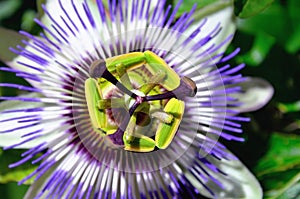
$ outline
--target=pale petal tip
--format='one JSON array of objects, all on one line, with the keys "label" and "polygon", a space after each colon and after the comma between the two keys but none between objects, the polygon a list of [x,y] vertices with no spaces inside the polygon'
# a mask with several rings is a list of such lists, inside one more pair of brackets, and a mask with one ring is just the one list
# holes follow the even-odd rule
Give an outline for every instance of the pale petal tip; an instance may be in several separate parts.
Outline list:
[{"label": "pale petal tip", "polygon": [[267,81],[261,78],[255,77],[247,77],[245,82],[240,83],[238,84],[241,88],[244,91],[241,93],[237,93],[232,96],[236,98],[237,98],[238,102],[239,102],[243,103],[238,107],[237,108],[239,112],[249,112],[258,110],[265,106],[272,98],[274,93],[274,89],[272,85]]}]

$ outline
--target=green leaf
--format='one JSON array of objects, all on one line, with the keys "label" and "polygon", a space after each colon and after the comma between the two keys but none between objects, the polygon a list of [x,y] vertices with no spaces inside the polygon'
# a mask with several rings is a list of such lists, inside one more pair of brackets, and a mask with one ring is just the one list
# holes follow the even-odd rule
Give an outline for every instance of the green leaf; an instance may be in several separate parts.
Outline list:
[{"label": "green leaf", "polygon": [[256,36],[252,45],[252,47],[247,53],[243,55],[237,56],[237,60],[242,63],[242,62],[252,66],[257,66],[259,65],[264,61],[272,47],[275,43],[276,39],[272,36],[263,32],[258,31],[257,35]]},{"label": "green leaf", "polygon": [[279,103],[278,106],[279,110],[283,113],[287,113],[296,112],[300,111],[300,101],[295,101],[297,102],[289,103]]},{"label": "green leaf", "polygon": [[299,21],[300,17],[299,15],[300,1],[298,0],[288,0],[287,8],[288,10],[289,15],[291,19],[291,23],[295,26],[298,26],[299,25]]},{"label": "green leaf", "polygon": [[29,186],[27,185],[19,185],[15,182],[10,182],[12,183],[0,184],[0,188],[1,198],[10,199],[19,199],[23,198],[26,193],[27,190]]},{"label": "green leaf", "polygon": [[37,13],[33,10],[28,10],[23,14],[22,19],[21,29],[26,31],[29,32],[31,31],[36,24],[34,21],[35,16],[36,18]]},{"label": "green leaf", "polygon": [[290,53],[296,53],[300,48],[300,36],[299,38],[300,30],[300,26],[299,22],[300,20],[300,16],[298,13],[300,6],[300,1],[296,0],[289,0],[286,2],[286,6],[281,5],[278,0],[274,3],[266,10],[258,15],[250,18],[238,20],[238,29],[245,33],[250,34],[256,36],[262,32],[266,35],[275,39],[276,43],[280,44],[287,51]]},{"label": "green leaf", "polygon": [[[286,39],[286,34],[282,34],[283,29],[284,30],[288,30],[289,29],[288,16],[286,10],[285,10],[278,4],[273,4],[269,9],[257,16],[246,19],[239,19],[238,22],[238,28],[242,31],[252,35],[257,35],[259,29],[259,32],[265,32],[265,33],[275,37],[278,40],[282,40]],[[271,23],[272,21],[276,21],[276,23]]]},{"label": "green leaf", "polygon": [[299,168],[297,169],[291,169],[286,171],[273,173],[266,175],[261,178],[261,183],[264,189],[264,197],[269,199],[273,199],[278,198],[276,199],[282,198],[280,199],[288,198],[292,198],[290,197],[285,197],[283,196],[289,194],[290,191],[287,190],[291,189],[300,178],[300,170]]},{"label": "green leaf", "polygon": [[[21,156],[21,153],[25,152],[23,151],[25,150],[10,150],[8,151],[2,151],[2,153],[0,156],[0,163],[1,161],[0,168],[0,183],[17,182],[21,180],[33,172],[37,167],[36,165],[32,165],[29,161],[15,168],[8,168],[8,165],[16,162],[20,160]],[[25,184],[29,184],[33,182],[33,179],[28,180]]]},{"label": "green leaf", "polygon": [[0,27],[0,41],[1,45],[0,52],[0,60],[4,62],[8,62],[13,60],[17,55],[9,50],[10,47],[15,47],[23,42],[20,42],[24,39],[26,39],[27,38],[14,31],[10,30]]},{"label": "green leaf", "polygon": [[[223,1],[217,0],[200,0],[202,1],[196,0],[186,0],[184,1],[183,1],[177,13],[176,12],[176,17],[182,16],[181,15],[185,12],[189,12],[196,3],[197,7],[197,11],[195,13],[194,19],[195,17],[197,20],[202,18],[213,13],[218,11],[228,6],[229,5],[231,5],[231,1],[229,0],[221,0]],[[176,0],[174,4],[176,5],[177,4],[179,0]]]},{"label": "green leaf", "polygon": [[[29,168],[18,170],[13,170],[10,172],[0,175],[0,183],[6,183],[14,181],[16,181],[16,182],[21,180],[33,172],[38,167],[32,167],[34,168]],[[27,181],[26,184],[31,184],[33,181],[33,179],[31,179]]]},{"label": "green leaf", "polygon": [[289,21],[291,25],[290,32],[291,30],[291,34],[287,39],[287,41],[285,46],[288,52],[295,53],[300,49],[300,23],[299,25],[300,18],[299,13],[300,5],[300,1],[298,0],[289,0],[289,2],[287,6],[290,20]]},{"label": "green leaf", "polygon": [[259,162],[255,169],[255,173],[259,176],[261,176],[275,172],[285,171],[291,168],[298,166],[300,167],[300,136],[296,135],[291,135],[276,133],[272,134],[272,135],[270,139],[269,148],[268,152],[262,157]]},{"label": "green leaf", "polygon": [[[178,11],[177,15],[180,16],[185,12],[186,12],[190,11],[195,4],[197,5],[197,9],[203,8],[204,7],[210,4],[217,2],[219,0],[201,0],[203,1],[195,0],[186,0],[184,1],[183,1]],[[179,0],[176,0],[174,4],[175,5],[177,4]]]},{"label": "green leaf", "polygon": [[299,25],[296,29],[291,35],[286,43],[286,45],[285,46],[287,51],[292,53],[296,53],[300,47],[300,36],[299,38],[300,32],[300,27]]},{"label": "green leaf", "polygon": [[15,13],[17,9],[21,6],[21,2],[23,1],[20,0],[8,0],[0,2],[0,20],[6,18],[10,16],[14,13]]},{"label": "green leaf", "polygon": [[300,136],[298,135],[285,134],[277,133],[273,133],[270,139],[269,148],[268,152],[261,158],[258,164],[255,168],[255,172],[259,179],[262,185],[264,190],[264,194],[265,198],[284,198],[278,196],[282,195],[287,190],[291,188],[295,183],[299,181],[300,177]]},{"label": "green leaf", "polygon": [[235,10],[236,15],[240,17],[241,18],[247,18],[258,14],[263,11],[267,8],[272,4],[274,0],[245,0],[241,2],[240,0],[235,0],[236,12]]}]

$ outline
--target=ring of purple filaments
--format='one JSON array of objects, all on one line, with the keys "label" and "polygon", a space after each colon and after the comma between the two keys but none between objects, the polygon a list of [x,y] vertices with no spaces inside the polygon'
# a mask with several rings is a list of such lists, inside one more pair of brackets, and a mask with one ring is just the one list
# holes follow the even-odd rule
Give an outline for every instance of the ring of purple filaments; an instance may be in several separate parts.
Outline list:
[{"label": "ring of purple filaments", "polygon": [[135,101],[129,109],[129,114],[127,114],[118,128],[115,133],[108,135],[113,144],[122,146],[124,143],[123,139],[124,131],[128,125],[131,117],[135,111],[138,107],[140,105],[144,102],[167,99],[176,98],[182,101],[186,97],[194,97],[197,92],[197,88],[195,82],[188,77],[184,77],[180,78],[180,83],[178,87],[172,91],[168,91],[162,94],[153,95],[149,96],[140,96],[134,93],[128,89],[121,83],[107,70],[106,63],[104,60],[98,60],[97,63],[92,65],[89,72],[92,78],[103,78],[115,85],[118,89],[131,97],[135,99]]}]

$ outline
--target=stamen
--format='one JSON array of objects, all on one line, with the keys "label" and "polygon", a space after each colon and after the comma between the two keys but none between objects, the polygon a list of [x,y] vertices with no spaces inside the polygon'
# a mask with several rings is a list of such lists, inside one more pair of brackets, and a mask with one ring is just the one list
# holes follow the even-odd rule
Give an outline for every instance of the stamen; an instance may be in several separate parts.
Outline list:
[{"label": "stamen", "polygon": [[192,97],[196,95],[197,91],[197,87],[194,81],[191,79],[187,77],[182,77],[180,81],[180,85],[175,89],[173,91],[169,91],[165,93],[156,95],[149,96],[145,96],[144,99],[144,101],[163,100],[164,99],[176,98],[181,100],[188,96],[188,97]]},{"label": "stamen", "polygon": [[[134,136],[134,130],[138,117],[137,111],[142,109],[143,103],[148,101],[169,99],[173,98],[182,99],[187,96],[191,97],[195,96],[197,91],[197,87],[194,81],[187,77],[181,77],[179,86],[175,89],[166,93],[149,96],[145,96],[156,86],[162,83],[166,76],[166,72],[160,70],[156,72],[157,73],[151,77],[149,82],[144,85],[140,87],[137,94],[125,87],[127,85],[130,84],[130,89],[132,86],[129,77],[121,63],[116,65],[116,71],[121,79],[122,83],[117,80],[111,72],[107,68],[105,60],[97,60],[91,64],[89,73],[92,78],[103,78],[110,82],[126,94],[135,100],[132,100],[133,104],[128,111],[129,113],[124,116],[123,120],[117,130],[113,133],[106,134],[108,139],[116,146],[124,146],[124,142],[123,138],[126,128],[128,136]],[[122,98],[112,99],[102,99],[97,102],[97,105],[100,110],[117,107],[126,107],[126,100]],[[171,123],[173,119],[173,115],[161,111],[153,112],[151,116],[156,118],[162,122],[167,124]],[[146,114],[149,114],[149,108],[148,110]],[[125,85],[121,84],[124,83]]]},{"label": "stamen", "polygon": [[124,144],[123,138],[124,132],[129,123],[130,119],[134,112],[140,104],[138,101],[136,101],[129,110],[129,114],[126,114],[124,119],[123,120],[123,121],[119,127],[116,131],[116,132],[110,135],[108,135],[111,140],[115,145],[119,145],[123,146]]},{"label": "stamen", "polygon": [[[112,134],[108,135],[108,136],[113,143],[113,144],[123,146],[124,144],[123,137],[125,130],[129,124],[131,117],[139,106],[144,102],[148,101],[159,100],[168,99],[173,98],[182,99],[187,96],[192,97],[196,95],[197,89],[196,85],[194,81],[187,77],[186,77],[181,78],[181,79],[179,87],[173,90],[174,91],[169,91],[163,94],[161,94],[150,96],[138,96],[135,98],[136,100],[129,110],[129,114],[126,114],[126,115],[118,129]],[[171,122],[173,118],[172,118],[166,113],[168,115],[164,115],[163,113],[161,114],[157,114],[156,116],[167,123]]]},{"label": "stamen", "polygon": [[172,122],[173,118],[173,115],[167,113],[162,111],[155,111],[157,112],[153,112],[151,115],[151,116],[156,118],[160,120],[161,122],[166,123],[168,124]]},{"label": "stamen", "polygon": [[92,78],[99,78],[101,77],[105,79],[113,84],[122,91],[126,94],[136,99],[137,97],[138,96],[129,90],[121,83],[107,70],[106,66],[106,62],[103,60],[98,60],[94,62],[91,65],[89,73]]}]

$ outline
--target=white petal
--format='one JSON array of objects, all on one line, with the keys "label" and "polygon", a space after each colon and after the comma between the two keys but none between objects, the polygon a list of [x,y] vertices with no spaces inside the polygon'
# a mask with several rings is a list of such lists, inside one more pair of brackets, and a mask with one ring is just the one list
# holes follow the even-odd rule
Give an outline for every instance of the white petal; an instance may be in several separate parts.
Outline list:
[{"label": "white petal", "polygon": [[[20,109],[33,108],[42,107],[43,105],[42,103],[32,102],[9,101],[3,101],[5,102],[0,103],[0,111],[16,109]],[[4,147],[19,143],[25,139],[20,137],[24,134],[24,130],[19,130],[9,133],[0,133],[0,146]],[[28,115],[28,113],[26,112],[18,112],[14,113],[8,113],[0,114],[0,121],[6,120],[11,118],[20,117]],[[18,120],[13,120],[9,122],[0,122],[0,127],[1,131],[4,131],[5,129],[13,127],[17,127],[25,124],[19,123],[18,124]],[[32,147],[37,145],[37,142],[41,144],[41,141],[33,140],[35,141],[28,142],[16,148],[32,148]],[[39,97],[39,95],[35,93],[31,93],[31,94],[24,95],[21,97],[28,97],[30,98],[35,97]],[[33,126],[34,127],[30,128],[26,129],[26,131],[33,131],[33,129],[31,128],[37,128]]]},{"label": "white petal", "polygon": [[[161,7],[159,6],[163,6],[163,1],[155,0],[151,0],[150,4],[150,8],[149,8],[151,13],[151,11],[153,11],[156,6]],[[134,0],[128,0],[128,5],[131,6],[132,6],[132,1]]]},{"label": "white petal", "polygon": [[272,85],[267,81],[261,78],[253,77],[247,77],[246,81],[239,84],[238,85],[242,88],[243,92],[244,93],[238,93],[231,95],[234,97],[238,99],[238,101],[242,103],[242,105],[236,108],[238,111],[242,112],[246,112],[255,111],[261,108],[267,104],[271,99],[274,93],[274,89]]},{"label": "white petal", "polygon": [[[7,62],[6,63],[7,65],[14,69],[21,71],[27,72],[33,74],[37,74],[37,71],[28,67],[25,66],[21,64],[18,63],[22,62],[20,63],[25,63],[31,66],[39,68],[41,67],[36,63],[31,60],[28,59],[23,56],[19,55],[12,60],[13,61]],[[27,45],[25,48],[25,49],[38,55],[40,54],[42,53],[40,53],[31,47]],[[29,41],[29,43],[32,43],[32,41]],[[12,48],[15,48],[15,46],[12,46]]]},{"label": "white petal", "polygon": [[237,198],[254,199],[258,199],[262,198],[262,189],[260,185],[256,179],[253,175],[239,160],[233,161],[226,161],[224,158],[222,161],[214,163],[219,166],[219,168],[223,171],[228,174],[228,178],[220,178],[219,180],[224,184],[227,189],[223,191],[217,192],[219,194],[220,198],[233,198],[233,197]]},{"label": "white petal", "polygon": [[[83,6],[84,0],[70,1],[59,0],[55,1],[48,1],[45,5],[46,11],[45,15],[41,18],[41,22],[48,28],[44,32],[48,38],[54,41],[54,43],[58,44],[61,52],[67,56],[70,60],[79,63],[82,61],[82,57],[88,57],[91,55],[95,57],[96,53],[91,49],[95,49],[95,45],[99,45],[98,44],[97,38],[109,38],[110,34],[107,29],[107,27],[104,23],[100,18],[100,14],[97,6],[96,1],[88,0],[87,1],[88,8],[92,17],[96,21],[96,26],[100,29],[95,29],[91,24]],[[90,54],[86,53],[89,52]]]},{"label": "white petal", "polygon": [[[25,197],[24,195],[24,199],[31,199],[36,197],[42,190],[44,186],[45,185],[46,185],[48,179],[52,174],[55,170],[56,169],[55,167],[51,167],[44,175],[31,185],[27,191]],[[38,199],[42,199],[46,198],[48,191],[44,191],[46,192]]]},{"label": "white petal", "polygon": [[[218,35],[213,38],[206,46],[211,46],[208,44],[214,44],[218,45],[219,44],[231,35],[235,34],[236,26],[234,15],[234,9],[233,5],[229,5],[229,6],[205,17],[207,20],[205,24],[201,29],[202,34],[200,34],[194,39],[199,39],[214,30],[219,24],[222,29],[218,34]],[[194,22],[194,23],[191,27],[184,32],[184,34],[188,35],[188,34],[193,32],[199,25],[203,23],[202,20]],[[224,52],[230,43],[231,40],[227,40],[229,41],[221,47],[217,52],[217,53]],[[201,8],[200,10],[195,12],[201,12]]]},{"label": "white petal", "polygon": [[[5,63],[12,68],[17,70],[17,76],[19,72],[23,75],[25,80],[29,82],[33,87],[38,88],[44,90],[45,86],[58,87],[63,88],[62,82],[65,82],[71,76],[72,76],[78,72],[71,69],[67,70],[60,65],[69,66],[75,63],[71,60],[65,57],[63,53],[55,50],[55,47],[51,46],[48,41],[43,38],[38,37],[34,37],[35,40],[29,40],[27,45],[25,49],[21,49],[15,48],[15,50],[20,52],[20,54],[25,53],[30,56],[26,56],[20,55],[14,58],[11,62]],[[39,45],[35,45],[38,41]],[[23,71],[26,75],[24,76]],[[38,46],[42,45],[43,47]]]},{"label": "white petal", "polygon": [[[63,11],[62,11],[58,0],[47,0],[45,6],[45,8],[49,11],[51,11],[51,15],[55,21],[61,21],[60,16],[63,15]],[[72,7],[71,1],[64,1],[62,0],[63,5],[65,9],[68,13],[69,17],[73,20],[74,24],[79,24],[81,23],[79,18],[78,18],[76,14],[73,10],[73,5]],[[48,18],[46,14],[41,18],[41,20],[42,22],[49,27],[52,23],[52,21]],[[74,5],[79,8],[84,1],[85,0],[76,0],[75,2],[74,0]],[[58,24],[63,27],[66,31],[68,28],[68,27],[63,25],[65,24],[62,22]],[[85,13],[83,12],[84,11],[80,9],[79,15],[84,17]],[[88,2],[92,2],[89,0],[88,0]],[[96,4],[94,4],[95,6],[96,8]]]},{"label": "white petal", "polygon": [[[209,174],[218,180],[224,187],[222,188],[217,185],[211,180],[209,180],[205,183],[211,190],[215,194],[214,198],[218,198],[222,199],[224,198],[237,199],[235,198],[242,199],[262,199],[262,188],[257,180],[249,170],[245,167],[241,161],[237,160],[229,160],[221,159],[223,160],[218,160],[214,158],[208,158],[211,163],[219,168],[223,172],[227,174],[227,176],[220,173],[211,171],[212,170],[207,170]],[[193,185],[199,189],[201,194],[205,195],[207,197],[212,198],[211,194],[205,189],[204,189],[202,185],[198,183],[192,175],[187,175],[188,179],[190,180]]]},{"label": "white petal", "polygon": [[[218,44],[231,35],[235,33],[236,27],[236,25],[234,19],[234,9],[233,5],[206,17],[208,18],[207,24],[209,24],[209,26],[204,26],[203,32],[211,31],[211,29],[219,23],[222,28],[222,29],[218,35],[211,40],[212,43],[214,43]],[[230,43],[230,41],[229,41],[220,49],[220,52],[226,51],[225,50]]]}]

